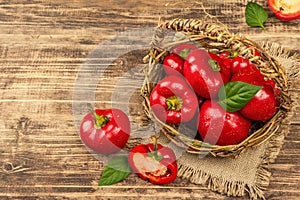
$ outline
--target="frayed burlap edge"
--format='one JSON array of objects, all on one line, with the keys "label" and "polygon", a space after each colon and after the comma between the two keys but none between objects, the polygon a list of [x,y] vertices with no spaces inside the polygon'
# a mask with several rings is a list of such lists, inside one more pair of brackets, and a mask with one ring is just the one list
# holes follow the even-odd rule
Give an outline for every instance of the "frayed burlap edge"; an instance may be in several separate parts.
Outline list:
[{"label": "frayed burlap edge", "polygon": [[268,170],[269,164],[275,161],[275,159],[279,153],[282,146],[285,133],[281,132],[279,135],[275,135],[271,138],[267,147],[264,155],[261,159],[261,162],[258,167],[256,173],[255,184],[251,185],[243,182],[229,181],[223,179],[196,169],[187,165],[179,160],[178,161],[179,168],[178,177],[189,180],[193,183],[201,185],[206,185],[208,189],[228,196],[244,196],[247,192],[251,200],[252,199],[265,199],[263,191],[267,188],[271,174]]}]

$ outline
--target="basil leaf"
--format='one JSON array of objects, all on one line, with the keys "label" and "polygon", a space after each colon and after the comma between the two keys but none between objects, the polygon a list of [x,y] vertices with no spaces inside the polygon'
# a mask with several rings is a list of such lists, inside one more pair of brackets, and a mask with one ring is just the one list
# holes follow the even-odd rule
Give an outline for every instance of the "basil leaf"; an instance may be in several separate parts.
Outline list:
[{"label": "basil leaf", "polygon": [[233,82],[229,82],[225,84],[219,89],[218,94],[219,100],[218,102],[226,111],[231,112],[235,112],[239,110],[245,106],[256,94],[256,93],[263,87],[254,85],[239,81],[235,81]]},{"label": "basil leaf", "polygon": [[113,158],[112,158],[105,167],[103,171],[98,185],[100,186],[111,185],[119,182],[127,178],[131,172],[130,167],[128,163],[127,158],[126,156],[117,156]]},{"label": "basil leaf", "polygon": [[268,17],[268,15],[264,8],[260,5],[254,2],[249,2],[246,6],[245,14],[246,16],[246,22],[249,26],[256,27],[256,26],[261,27],[264,29],[265,29],[264,24]]}]

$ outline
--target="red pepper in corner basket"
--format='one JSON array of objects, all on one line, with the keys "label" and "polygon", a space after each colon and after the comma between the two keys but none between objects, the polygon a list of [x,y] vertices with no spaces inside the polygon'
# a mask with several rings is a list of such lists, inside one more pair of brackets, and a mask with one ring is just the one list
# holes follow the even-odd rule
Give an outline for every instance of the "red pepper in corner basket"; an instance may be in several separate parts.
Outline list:
[{"label": "red pepper in corner basket", "polygon": [[128,156],[128,162],[133,172],[135,172],[138,176],[144,180],[148,180],[153,184],[168,184],[172,182],[176,179],[178,170],[176,159],[176,157],[172,149],[163,146],[157,143],[156,139],[157,138],[153,137],[153,144],[141,144],[134,147],[130,152]]},{"label": "red pepper in corner basket", "polygon": [[298,0],[268,0],[268,5],[277,18],[283,21],[287,21],[296,19],[300,17],[300,1]]},{"label": "red pepper in corner basket", "polygon": [[150,97],[150,102],[151,108],[158,119],[169,124],[178,124],[182,122],[186,122],[192,119],[196,112],[198,108],[198,101],[197,96],[185,80],[179,76],[170,75],[158,82],[154,89],[152,91]]}]

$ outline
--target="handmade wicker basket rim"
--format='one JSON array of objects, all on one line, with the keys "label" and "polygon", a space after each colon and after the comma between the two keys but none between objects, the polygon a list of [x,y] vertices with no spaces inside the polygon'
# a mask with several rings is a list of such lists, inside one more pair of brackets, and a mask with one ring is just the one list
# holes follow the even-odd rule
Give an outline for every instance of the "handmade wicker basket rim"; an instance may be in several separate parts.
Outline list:
[{"label": "handmade wicker basket rim", "polygon": [[[186,148],[187,153],[196,154],[209,153],[214,156],[219,157],[236,157],[247,149],[261,144],[265,142],[277,132],[291,107],[292,103],[288,90],[288,83],[284,68],[278,61],[262,48],[262,46],[251,40],[245,37],[232,34],[221,24],[208,20],[176,18],[172,20],[160,23],[155,32],[149,53],[143,59],[149,63],[145,71],[145,78],[144,83],[141,89],[141,93],[144,98],[143,104],[145,112],[149,119],[162,128],[164,135],[179,147]],[[151,110],[149,97],[153,88],[156,87],[154,83],[161,79],[161,68],[159,64],[164,56],[168,54],[168,50],[166,46],[162,48],[161,43],[163,42],[165,35],[171,31],[183,33],[188,39],[210,50],[218,50],[230,49],[239,53],[239,55],[249,60],[256,65],[265,76],[275,81],[278,88],[281,92],[280,97],[281,104],[276,114],[261,127],[253,132],[241,143],[234,145],[221,146],[208,144],[196,139],[188,137],[177,130],[176,126],[167,124],[159,120]],[[254,48],[258,50],[261,56],[254,56]],[[185,43],[184,38],[174,42],[177,43]],[[170,46],[175,44],[169,43]]]}]

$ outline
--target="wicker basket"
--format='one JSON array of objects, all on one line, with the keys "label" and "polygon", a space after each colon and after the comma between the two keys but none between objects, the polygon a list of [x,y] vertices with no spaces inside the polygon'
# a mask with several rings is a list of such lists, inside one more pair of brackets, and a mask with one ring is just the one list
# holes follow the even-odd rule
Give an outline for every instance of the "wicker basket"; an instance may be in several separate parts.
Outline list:
[{"label": "wicker basket", "polygon": [[[291,98],[288,92],[288,83],[284,69],[278,61],[267,53],[260,45],[244,37],[231,34],[223,25],[213,22],[207,22],[206,20],[188,19],[176,19],[159,24],[157,29],[153,38],[152,46],[148,55],[145,56],[144,60],[150,63],[145,71],[145,81],[140,93],[144,98],[144,107],[146,115],[155,123],[160,126],[163,134],[179,147],[185,148],[187,152],[194,154],[205,154],[209,153],[214,156],[219,157],[236,157],[248,148],[261,144],[268,140],[279,129],[283,119],[286,117],[288,112],[291,108]],[[172,125],[166,124],[158,119],[151,110],[149,98],[152,90],[157,82],[163,78],[163,69],[160,65],[163,59],[168,53],[168,49],[176,44],[189,42],[194,43],[211,51],[218,51],[230,49],[239,53],[239,55],[249,60],[256,65],[265,76],[275,81],[278,87],[281,92],[280,97],[280,107],[274,116],[270,120],[265,123],[253,123],[249,136],[242,142],[235,145],[221,146],[205,143],[197,139],[187,136],[188,134],[184,133],[182,129],[178,129],[178,125]],[[175,32],[185,37],[180,37],[172,41],[165,41],[167,34]],[[258,50],[261,56],[254,56],[254,48]]]}]

